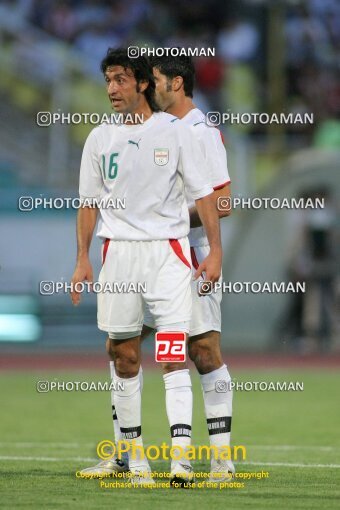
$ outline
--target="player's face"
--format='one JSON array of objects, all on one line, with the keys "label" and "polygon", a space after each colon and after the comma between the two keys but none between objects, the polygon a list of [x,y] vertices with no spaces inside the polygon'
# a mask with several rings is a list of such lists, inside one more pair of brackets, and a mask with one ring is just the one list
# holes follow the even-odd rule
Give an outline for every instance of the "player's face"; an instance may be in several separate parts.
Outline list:
[{"label": "player's face", "polygon": [[153,73],[155,81],[156,88],[155,93],[156,100],[162,111],[166,111],[173,101],[173,93],[170,82],[165,75],[160,72],[157,68],[153,68]]},{"label": "player's face", "polygon": [[125,114],[126,113],[134,113],[138,107],[140,102],[142,93],[139,91],[139,87],[131,69],[125,69],[121,66],[112,66],[107,68],[104,76],[107,84],[107,91],[112,107],[116,112]]}]

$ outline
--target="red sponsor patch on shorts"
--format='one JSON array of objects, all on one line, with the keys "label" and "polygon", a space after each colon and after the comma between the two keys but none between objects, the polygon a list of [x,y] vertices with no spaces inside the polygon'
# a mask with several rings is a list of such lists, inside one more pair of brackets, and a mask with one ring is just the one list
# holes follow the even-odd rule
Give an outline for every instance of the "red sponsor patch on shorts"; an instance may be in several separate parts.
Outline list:
[{"label": "red sponsor patch on shorts", "polygon": [[186,333],[182,332],[157,332],[155,338],[155,358],[156,362],[185,362],[186,358]]}]

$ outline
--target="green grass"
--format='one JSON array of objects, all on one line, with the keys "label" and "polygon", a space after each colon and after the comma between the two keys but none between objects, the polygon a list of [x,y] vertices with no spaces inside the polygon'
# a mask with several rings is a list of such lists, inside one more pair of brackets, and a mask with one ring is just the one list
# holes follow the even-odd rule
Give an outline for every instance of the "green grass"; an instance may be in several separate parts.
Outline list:
[{"label": "green grass", "polygon": [[[82,480],[75,478],[76,471],[91,464],[91,458],[95,459],[96,444],[103,439],[112,439],[112,427],[110,415],[110,400],[108,392],[61,392],[37,393],[35,386],[38,380],[78,381],[107,380],[106,373],[81,373],[1,374],[2,401],[0,427],[0,508],[88,509],[115,508],[144,510],[155,506],[166,509],[222,508],[237,509],[319,509],[338,508],[340,492],[338,483],[340,468],[318,466],[340,465],[340,439],[339,434],[340,412],[338,402],[339,377],[333,372],[311,370],[307,372],[287,371],[232,372],[238,381],[304,381],[304,392],[235,392],[232,444],[245,446],[247,450],[246,462],[236,464],[238,472],[268,471],[269,479],[246,481],[243,489],[198,489],[189,491],[169,489],[103,489],[98,480]],[[160,372],[145,371],[143,397],[143,432],[145,444],[157,444],[170,441],[164,403],[164,389]],[[199,381],[195,375],[194,380],[195,405],[194,409],[193,444],[208,444]],[[151,463],[154,471],[169,471],[168,462]],[[208,461],[196,461],[195,471],[209,471]],[[39,456],[50,460],[38,460]]]}]

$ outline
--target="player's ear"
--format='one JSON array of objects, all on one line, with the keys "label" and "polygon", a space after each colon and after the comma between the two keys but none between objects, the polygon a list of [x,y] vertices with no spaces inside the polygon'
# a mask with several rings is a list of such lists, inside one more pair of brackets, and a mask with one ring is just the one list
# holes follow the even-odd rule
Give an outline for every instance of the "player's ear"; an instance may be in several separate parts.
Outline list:
[{"label": "player's ear", "polygon": [[177,76],[173,78],[172,83],[172,87],[175,92],[177,92],[183,85],[183,77],[179,76]]},{"label": "player's ear", "polygon": [[140,81],[137,86],[137,91],[142,93],[147,89],[149,82],[145,80],[141,81]]}]

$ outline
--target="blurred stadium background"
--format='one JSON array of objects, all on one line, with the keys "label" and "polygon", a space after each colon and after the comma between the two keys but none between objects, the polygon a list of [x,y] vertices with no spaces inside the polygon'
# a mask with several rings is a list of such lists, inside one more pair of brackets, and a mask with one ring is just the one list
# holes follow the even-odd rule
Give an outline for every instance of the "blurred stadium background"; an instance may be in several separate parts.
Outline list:
[{"label": "blurred stadium background", "polygon": [[[95,113],[111,112],[98,64],[109,46],[128,45],[215,47],[217,57],[196,59],[197,77],[195,102],[203,111],[314,113],[314,125],[223,124],[234,196],[251,197],[325,197],[326,208],[322,211],[261,210],[237,211],[222,223],[224,254],[224,277],[226,281],[277,281],[302,280],[307,282],[307,294],[225,294],[223,302],[223,347],[225,351],[275,351],[302,354],[339,351],[339,306],[340,86],[340,2],[336,0],[243,0],[179,1],[175,10],[170,2],[158,0],[45,0],[0,1],[0,93],[1,97],[0,138],[1,201],[0,347],[3,352],[77,350],[81,344],[85,350],[103,352],[103,335],[97,330],[95,320],[95,296],[85,295],[81,307],[73,308],[67,295],[41,296],[38,288],[41,280],[69,281],[73,270],[76,250],[75,231],[75,210],[18,211],[18,197],[30,195],[37,197],[76,197],[82,145],[92,125],[69,125],[36,126],[37,111]],[[99,243],[94,241],[92,256],[97,273],[99,268]]]},{"label": "blurred stadium background", "polygon": [[[248,447],[247,470],[270,469],[270,481],[249,483],[246,489],[227,494],[229,505],[236,510],[251,507],[255,510],[289,508],[339,508],[334,484],[339,468],[339,409],[335,404],[339,388],[340,313],[340,0],[177,0],[0,0],[0,236],[0,385],[2,389],[2,415],[0,431],[0,497],[3,508],[101,508],[112,505],[112,496],[93,483],[82,483],[73,476],[76,470],[94,461],[96,443],[112,436],[109,393],[53,392],[42,395],[36,392],[37,381],[109,380],[103,333],[96,329],[96,296],[84,295],[80,306],[74,309],[67,294],[40,296],[39,281],[70,281],[74,267],[76,251],[75,210],[39,210],[22,213],[17,206],[19,197],[77,197],[81,148],[92,125],[69,125],[36,126],[37,111],[93,113],[111,112],[98,64],[110,45],[216,47],[216,58],[198,58],[195,102],[203,111],[289,113],[314,113],[314,125],[221,125],[225,138],[234,197],[324,197],[324,210],[238,210],[222,221],[224,281],[306,281],[306,294],[225,294],[222,307],[223,321],[222,346],[232,377],[242,381],[304,381],[304,392],[239,392],[235,393],[232,442]],[[168,440],[162,380],[152,368],[153,341],[144,344],[143,426],[146,444]],[[162,497],[162,508],[206,508],[223,503],[226,494],[197,492]],[[193,444],[205,444],[207,436],[198,377],[193,370],[194,402]],[[150,493],[122,495],[115,491],[114,503],[127,510],[149,508],[155,501]],[[100,242],[93,241],[92,259],[96,275],[100,267]],[[166,462],[155,466],[168,470]],[[208,469],[203,463],[195,469]]]}]

